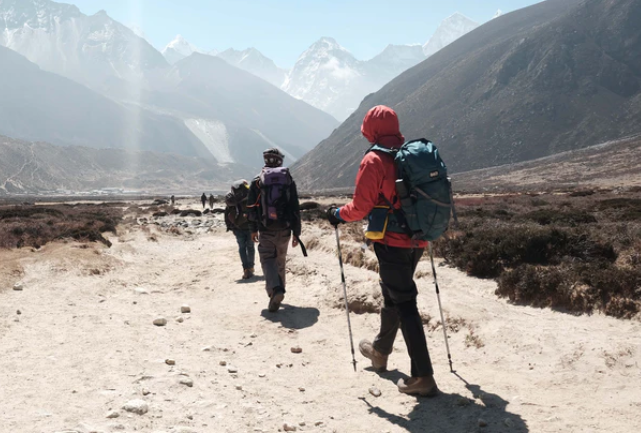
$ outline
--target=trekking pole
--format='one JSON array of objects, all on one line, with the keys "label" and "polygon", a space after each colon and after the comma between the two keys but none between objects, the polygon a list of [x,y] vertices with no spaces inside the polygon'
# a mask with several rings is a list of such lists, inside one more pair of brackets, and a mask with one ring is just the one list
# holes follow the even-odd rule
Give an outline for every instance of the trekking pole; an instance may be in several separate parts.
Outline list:
[{"label": "trekking pole", "polygon": [[342,256],[340,244],[339,235],[338,225],[335,226],[335,231],[338,253],[339,262],[340,266],[342,283],[343,287],[347,319],[348,326],[351,351],[353,362],[354,371],[356,372],[356,364],[354,347],[352,333],[349,311],[347,295],[346,287],[346,283],[343,264],[342,260]]},{"label": "trekking pole", "polygon": [[441,321],[443,326],[443,330],[445,341],[448,359],[451,373],[455,373],[453,369],[451,355],[447,335],[447,330],[441,304],[440,294],[434,262],[433,256],[432,241],[429,244],[429,251],[431,262],[431,264],[436,292],[440,313]]}]

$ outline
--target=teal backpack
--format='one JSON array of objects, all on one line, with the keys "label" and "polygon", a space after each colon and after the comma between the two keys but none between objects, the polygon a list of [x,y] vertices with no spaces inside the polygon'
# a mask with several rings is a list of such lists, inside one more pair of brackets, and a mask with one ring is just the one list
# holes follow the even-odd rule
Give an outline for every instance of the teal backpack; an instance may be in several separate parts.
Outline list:
[{"label": "teal backpack", "polygon": [[[407,142],[398,149],[390,149],[375,145],[368,150],[385,153],[393,156],[398,172],[396,183],[396,191],[401,204],[401,210],[394,213],[388,227],[388,231],[406,233],[416,240],[433,241],[437,239],[448,229],[451,215],[457,222],[450,179],[447,175],[447,168],[440,156],[438,150],[429,140],[419,139]],[[384,198],[389,206],[393,209],[390,199]]]}]

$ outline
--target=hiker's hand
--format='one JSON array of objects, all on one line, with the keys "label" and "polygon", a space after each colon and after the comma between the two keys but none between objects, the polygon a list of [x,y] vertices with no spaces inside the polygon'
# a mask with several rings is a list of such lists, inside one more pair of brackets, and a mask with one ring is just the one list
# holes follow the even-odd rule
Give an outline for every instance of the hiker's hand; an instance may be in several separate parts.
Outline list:
[{"label": "hiker's hand", "polygon": [[334,206],[332,206],[327,210],[326,215],[327,218],[330,224],[335,227],[344,222],[336,216],[336,211],[337,213],[338,208]]},{"label": "hiker's hand", "polygon": [[292,240],[292,248],[295,248],[299,245],[298,240],[296,237],[293,237]]},{"label": "hiker's hand", "polygon": [[255,243],[259,243],[259,236],[258,232],[252,232],[251,236],[251,240]]}]

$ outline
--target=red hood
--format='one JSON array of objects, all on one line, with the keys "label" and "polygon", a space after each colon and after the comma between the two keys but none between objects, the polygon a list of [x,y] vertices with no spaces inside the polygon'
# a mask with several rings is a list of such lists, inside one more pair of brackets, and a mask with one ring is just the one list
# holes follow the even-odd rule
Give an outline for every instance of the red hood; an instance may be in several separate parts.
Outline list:
[{"label": "red hood", "polygon": [[380,145],[389,148],[399,147],[406,141],[400,130],[398,117],[394,110],[386,106],[380,105],[369,110],[364,119],[361,129],[363,135],[370,143]]}]

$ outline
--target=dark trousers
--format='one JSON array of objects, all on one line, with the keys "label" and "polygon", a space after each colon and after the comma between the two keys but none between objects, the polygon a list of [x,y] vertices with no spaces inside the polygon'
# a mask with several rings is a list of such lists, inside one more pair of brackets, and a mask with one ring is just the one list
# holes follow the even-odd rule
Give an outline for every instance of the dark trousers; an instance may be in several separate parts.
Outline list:
[{"label": "dark trousers", "polygon": [[278,287],[284,292],[286,284],[286,263],[288,246],[292,233],[288,228],[287,230],[263,230],[259,231],[259,241],[258,250],[260,258],[262,270],[265,277],[265,281],[267,294],[271,297],[274,289]]},{"label": "dark trousers", "polygon": [[232,230],[235,236],[238,244],[240,258],[244,269],[249,269],[254,268],[255,260],[255,252],[254,243],[251,238],[251,231],[247,230]]},{"label": "dark trousers", "polygon": [[373,343],[375,349],[385,355],[389,355],[392,351],[397,332],[400,326],[411,361],[411,377],[421,377],[433,375],[433,370],[427,346],[422,322],[417,305],[417,288],[413,278],[415,271],[424,249],[410,249],[390,247],[376,242],[374,246],[379,263],[380,283],[384,300],[384,305],[381,311],[381,324],[380,331]]}]

